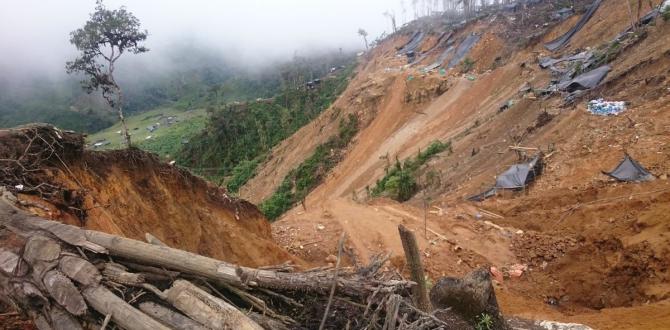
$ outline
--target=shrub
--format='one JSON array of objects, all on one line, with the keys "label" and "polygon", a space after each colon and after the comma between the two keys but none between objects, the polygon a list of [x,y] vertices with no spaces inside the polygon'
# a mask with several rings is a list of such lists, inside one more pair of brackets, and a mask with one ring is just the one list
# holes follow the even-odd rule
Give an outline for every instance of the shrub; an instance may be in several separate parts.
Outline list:
[{"label": "shrub", "polygon": [[666,21],[670,21],[670,5],[667,5],[662,9],[661,14],[665,22]]},{"label": "shrub", "polygon": [[451,142],[444,143],[440,141],[433,141],[425,151],[419,151],[416,157],[406,159],[402,164],[398,159],[392,168],[386,170],[386,175],[377,182],[371,193],[372,196],[386,196],[394,199],[398,201],[403,202],[408,200],[415,195],[418,190],[418,186],[415,179],[417,170],[434,156],[447,150],[451,151]]},{"label": "shrub", "polygon": [[227,188],[229,192],[234,193],[238,192],[241,187],[249,180],[255,175],[256,169],[262,160],[262,158],[258,158],[253,160],[244,160],[237,164],[232,170],[232,176],[227,183]]},{"label": "shrub", "polygon": [[471,58],[467,57],[461,62],[461,73],[467,73],[473,69],[475,63]]},{"label": "shrub", "polygon": [[339,124],[338,134],[331,137],[324,143],[318,146],[310,157],[308,158],[296,168],[290,171],[283,180],[279,188],[275,191],[271,197],[261,203],[259,207],[268,219],[274,220],[290,209],[298,202],[304,199],[316,186],[322,182],[325,176],[339,161],[345,148],[358,131],[358,118],[351,113],[346,120],[341,120]]}]

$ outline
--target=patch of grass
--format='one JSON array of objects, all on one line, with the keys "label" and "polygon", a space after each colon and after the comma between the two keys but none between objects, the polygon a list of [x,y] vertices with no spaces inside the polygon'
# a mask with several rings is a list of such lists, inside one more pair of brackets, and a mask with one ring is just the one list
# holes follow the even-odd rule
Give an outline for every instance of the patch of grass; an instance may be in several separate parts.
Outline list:
[{"label": "patch of grass", "polygon": [[492,330],[493,328],[493,319],[490,314],[484,313],[483,313],[478,316],[477,317],[475,327],[476,330]]},{"label": "patch of grass", "polygon": [[346,147],[358,131],[358,119],[355,115],[350,114],[347,119],[340,121],[338,134],[329,138],[326,142],[318,146],[309,158],[308,158],[296,168],[289,172],[275,192],[258,206],[269,220],[275,220],[284,213],[290,209],[297,203],[304,200],[307,195],[322,182],[327,173],[340,161],[343,156]]},{"label": "patch of grass", "polygon": [[420,167],[426,163],[434,156],[446,150],[451,150],[451,142],[444,143],[440,141],[433,141],[425,151],[419,151],[416,157],[407,159],[402,164],[398,159],[390,170],[387,169],[385,176],[376,182],[375,186],[371,191],[371,196],[386,196],[401,202],[409,200],[418,190],[418,186],[416,182],[416,173]]},{"label": "patch of grass", "polygon": [[[127,117],[126,122],[133,144],[140,148],[155,152],[164,157],[166,155],[174,156],[181,145],[182,138],[189,139],[204,129],[207,121],[207,114],[204,109],[200,109],[189,111],[185,111],[172,108],[157,108],[157,109]],[[98,149],[116,149],[123,148],[121,135],[117,132],[121,130],[120,122],[104,130],[88,136],[86,140],[90,144],[103,139],[111,143]],[[177,117],[178,122],[175,121],[172,125],[166,125],[165,117]],[[159,128],[153,132],[149,132],[146,128],[157,123],[162,124]],[[148,135],[152,137],[147,140]]]},{"label": "patch of grass", "polygon": [[662,9],[661,14],[665,22],[666,21],[670,21],[670,5],[667,5]]},{"label": "patch of grass", "polygon": [[206,116],[196,116],[187,120],[174,124],[169,127],[164,127],[154,132],[156,133],[151,139],[138,141],[135,145],[140,148],[157,154],[164,159],[172,159],[182,147],[191,138],[203,130],[206,124]]}]

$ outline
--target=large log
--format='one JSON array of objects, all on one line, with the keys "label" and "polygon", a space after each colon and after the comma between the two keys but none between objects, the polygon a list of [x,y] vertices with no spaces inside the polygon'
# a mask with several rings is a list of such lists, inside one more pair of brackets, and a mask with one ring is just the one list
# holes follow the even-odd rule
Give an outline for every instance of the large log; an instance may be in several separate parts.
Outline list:
[{"label": "large log", "polygon": [[[85,236],[88,241],[107,250],[112,255],[122,257],[139,263],[160,266],[182,272],[200,276],[213,280],[221,281],[239,287],[254,286],[273,289],[291,290],[315,293],[324,295],[328,293],[332,284],[332,278],[327,274],[321,272],[305,273],[289,273],[243,267],[192,253],[164,246],[156,245],[95,231],[85,230]],[[337,278],[337,291],[349,296],[364,297],[380,288],[384,291],[393,291],[399,288],[410,288],[415,283],[407,281],[391,281],[383,283],[377,283],[349,278]]]},{"label": "large log", "polygon": [[167,293],[167,300],[175,307],[190,317],[211,329],[229,329],[252,330],[261,330],[264,328],[261,327],[237,309],[220,299],[213,296],[187,281],[183,280],[176,280]]},{"label": "large log", "polygon": [[130,305],[107,289],[101,286],[86,288],[82,293],[88,304],[102,315],[112,315],[111,320],[123,328],[135,330],[169,330],[169,328]]},{"label": "large log", "polygon": [[139,309],[148,315],[158,320],[165,325],[177,330],[207,330],[207,328],[195,321],[173,310],[153,302],[144,302],[139,305]]}]

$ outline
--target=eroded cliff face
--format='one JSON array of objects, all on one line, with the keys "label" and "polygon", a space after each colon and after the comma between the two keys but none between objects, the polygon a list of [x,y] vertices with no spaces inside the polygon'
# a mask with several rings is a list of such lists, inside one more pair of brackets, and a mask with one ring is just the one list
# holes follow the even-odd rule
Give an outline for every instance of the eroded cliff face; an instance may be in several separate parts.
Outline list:
[{"label": "eroded cliff face", "polygon": [[51,126],[40,125],[0,131],[0,158],[13,160],[4,162],[5,169],[11,169],[12,176],[4,176],[2,184],[17,193],[24,207],[39,215],[66,223],[142,240],[148,232],[170,246],[246,266],[257,266],[277,264],[294,259],[273,242],[269,223],[253,204],[227,195],[224,191],[185,171],[161,162],[152,155],[137,149],[104,152],[84,151],[82,135],[63,131]]}]

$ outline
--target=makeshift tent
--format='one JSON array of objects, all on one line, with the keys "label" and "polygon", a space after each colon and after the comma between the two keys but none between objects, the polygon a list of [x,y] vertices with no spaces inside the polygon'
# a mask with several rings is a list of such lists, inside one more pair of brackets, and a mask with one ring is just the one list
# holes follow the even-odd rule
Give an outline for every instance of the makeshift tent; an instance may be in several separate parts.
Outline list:
[{"label": "makeshift tent", "polygon": [[509,169],[498,176],[496,180],[495,189],[519,189],[523,188],[532,182],[537,175],[541,174],[542,166],[541,155],[537,154],[530,162],[526,163],[512,165]]},{"label": "makeshift tent", "polygon": [[626,153],[624,158],[614,170],[610,172],[603,171],[604,174],[614,178],[620,181],[627,181],[625,182],[635,181],[639,182],[644,181],[649,181],[656,178],[641,165],[627,154]]},{"label": "makeshift tent", "polygon": [[471,49],[479,40],[480,36],[476,34],[471,34],[459,45],[454,56],[451,60],[448,65],[449,68],[452,68],[460,63],[462,59],[466,56]]},{"label": "makeshift tent", "polygon": [[602,2],[602,0],[595,0],[588,10],[581,18],[572,28],[562,35],[549,43],[545,44],[545,48],[551,51],[555,51],[567,45],[570,40],[578,31],[582,29],[591,18],[597,10]]},{"label": "makeshift tent", "polygon": [[570,80],[564,81],[558,84],[558,88],[565,91],[569,92],[573,92],[579,90],[583,90],[590,89],[597,86],[600,82],[604,79],[611,69],[610,65],[604,65],[597,68],[582,74]]},{"label": "makeshift tent", "polygon": [[542,160],[542,154],[540,153],[527,163],[516,164],[512,165],[509,169],[501,174],[497,177],[495,186],[477,195],[466,198],[471,201],[482,201],[487,198],[494,196],[498,190],[519,190],[524,188],[534,181],[536,177],[541,174],[543,165]]}]

